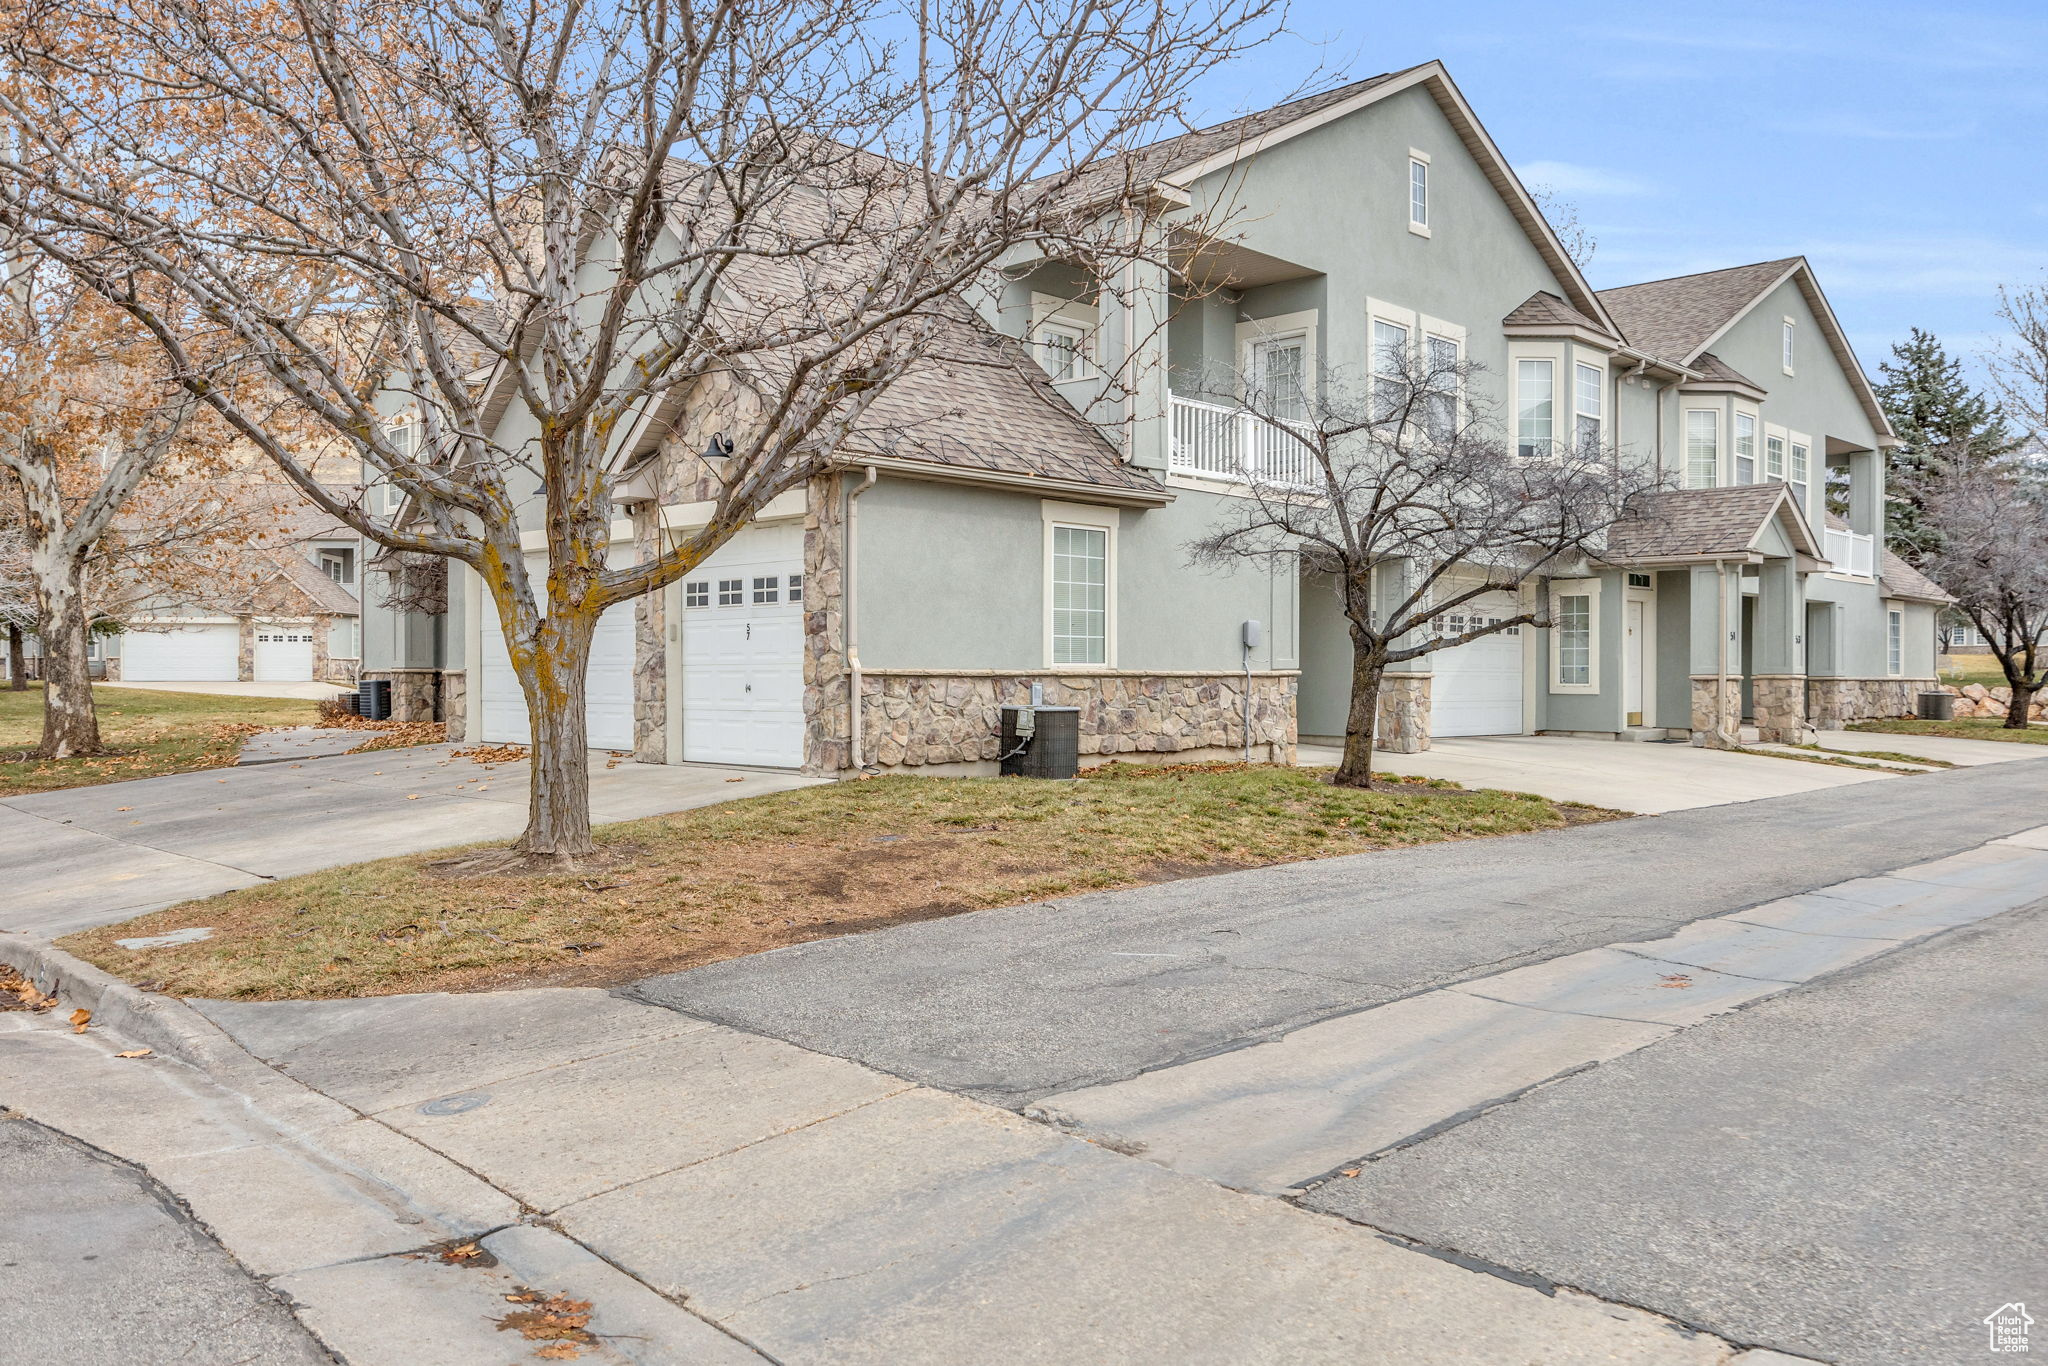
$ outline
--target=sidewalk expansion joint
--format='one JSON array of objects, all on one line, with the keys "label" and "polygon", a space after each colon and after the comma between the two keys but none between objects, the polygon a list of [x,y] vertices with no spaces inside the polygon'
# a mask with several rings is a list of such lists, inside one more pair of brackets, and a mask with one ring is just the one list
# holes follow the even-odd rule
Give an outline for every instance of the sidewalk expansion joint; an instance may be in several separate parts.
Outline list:
[{"label": "sidewalk expansion joint", "polygon": [[[1803,985],[1805,981],[1814,979],[1778,979],[1734,972],[1724,968],[1707,967],[1636,950],[1622,945],[1608,945],[1612,950],[1644,961],[1693,968],[1743,980],[1789,987]],[[1689,922],[1693,924],[1705,923],[1716,917],[1709,917],[1702,921]],[[1822,973],[1816,976],[1830,975]]]}]

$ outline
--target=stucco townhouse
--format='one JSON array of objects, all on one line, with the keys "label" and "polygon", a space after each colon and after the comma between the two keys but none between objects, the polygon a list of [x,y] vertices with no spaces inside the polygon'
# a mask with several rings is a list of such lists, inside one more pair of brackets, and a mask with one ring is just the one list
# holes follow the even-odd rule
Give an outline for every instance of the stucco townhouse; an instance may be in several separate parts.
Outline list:
[{"label": "stucco townhouse", "polygon": [[[1388,683],[1383,744],[1413,751],[1437,736],[1544,733],[1640,738],[1792,737],[1811,726],[1903,711],[1932,678],[1940,591],[1880,548],[1886,421],[1811,268],[1798,257],[1604,291],[1591,289],[1442,66],[1432,61],[1161,142],[1098,168],[1104,183],[1137,185],[1169,242],[1176,220],[1199,214],[1229,230],[1182,247],[1183,290],[1161,266],[1123,265],[1112,289],[1070,260],[1014,259],[961,313],[978,346],[1015,364],[933,362],[883,400],[891,439],[851,447],[844,470],[781,498],[683,583],[605,615],[589,673],[591,743],[651,762],[709,761],[843,773],[857,768],[955,774],[993,770],[1000,705],[1031,700],[1080,708],[1083,758],[1290,758],[1297,740],[1340,732],[1349,678],[1348,643],[1330,584],[1294,568],[1191,569],[1185,551],[1285,449],[1213,383],[1215,373],[1284,377],[1367,371],[1376,355],[1427,348],[1475,363],[1522,456],[1589,438],[1656,466],[1670,481],[1642,519],[1617,530],[1602,563],[1563,567],[1548,586],[1555,627],[1507,632],[1423,659]],[[400,715],[439,715],[470,740],[524,742],[527,720],[487,598],[473,575],[457,571],[441,614],[392,613],[369,585],[362,642],[364,676],[392,678]],[[640,431],[619,454],[614,555],[631,557],[705,522],[703,432],[681,418]],[[1460,609],[1505,617],[1533,603],[1534,586]],[[1830,474],[1846,514],[1827,513]]]}]

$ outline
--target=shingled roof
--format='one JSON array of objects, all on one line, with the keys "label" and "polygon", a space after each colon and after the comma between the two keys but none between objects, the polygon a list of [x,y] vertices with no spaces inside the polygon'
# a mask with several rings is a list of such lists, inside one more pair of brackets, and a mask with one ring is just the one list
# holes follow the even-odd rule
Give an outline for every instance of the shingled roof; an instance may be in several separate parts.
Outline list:
[{"label": "shingled roof", "polygon": [[1603,335],[1614,335],[1607,326],[1583,313],[1555,294],[1547,291],[1537,291],[1502,319],[1503,327],[1549,326],[1562,327],[1582,327]]},{"label": "shingled roof", "polygon": [[1701,352],[1690,364],[1690,368],[1697,372],[1701,381],[1738,384],[1763,392],[1763,387],[1728,365],[1712,352]]},{"label": "shingled roof", "polygon": [[1806,542],[1800,548],[1818,557],[1820,549],[1785,485],[1776,482],[1705,489],[1671,490],[1643,495],[1631,504],[1630,516],[1609,531],[1607,560],[1618,564],[1747,555],[1764,525],[1784,508],[1800,530],[1794,540]]},{"label": "shingled roof", "polygon": [[1632,346],[1667,360],[1688,364],[1725,326],[1800,263],[1803,258],[1793,257],[1599,291],[1599,298]]},{"label": "shingled roof", "polygon": [[1880,591],[1886,596],[1945,604],[1953,603],[1955,598],[1934,581],[1886,548],[1880,555],[1879,576]]}]

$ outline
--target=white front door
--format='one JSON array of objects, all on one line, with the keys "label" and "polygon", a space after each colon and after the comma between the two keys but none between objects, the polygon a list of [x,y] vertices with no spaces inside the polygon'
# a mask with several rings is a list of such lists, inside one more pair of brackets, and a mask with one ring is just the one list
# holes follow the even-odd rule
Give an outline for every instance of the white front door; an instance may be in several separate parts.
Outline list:
[{"label": "white front door", "polygon": [[684,580],[682,598],[683,756],[686,761],[797,768],[803,761],[803,532],[799,523],[744,528]]},{"label": "white front door", "polygon": [[[1523,725],[1523,680],[1521,627],[1509,627],[1466,644],[1432,654],[1431,716],[1430,733],[1441,737],[1522,733]],[[1444,615],[1443,632],[1452,636],[1471,628],[1472,622],[1496,621],[1519,613],[1513,594],[1489,592]]]},{"label": "white front door", "polygon": [[[629,751],[634,747],[633,671],[635,652],[635,605],[629,601],[606,609],[594,630],[586,675],[586,737],[590,748]],[[531,730],[523,692],[511,665],[492,598],[487,592],[482,595],[480,703],[482,714],[480,738],[487,742],[531,744]],[[538,589],[544,581],[545,565],[535,560],[528,565]]]},{"label": "white front door", "polygon": [[1625,600],[1624,680],[1625,723],[1630,726],[1645,725],[1645,686],[1647,655],[1646,604],[1642,598],[1630,597]]},{"label": "white front door", "polygon": [[313,679],[313,628],[310,623],[263,624],[256,627],[253,661],[254,680],[259,682],[306,681]]},{"label": "white front door", "polygon": [[234,625],[186,626],[162,632],[135,630],[122,634],[120,648],[122,679],[136,681],[235,681],[238,677],[239,627]]}]

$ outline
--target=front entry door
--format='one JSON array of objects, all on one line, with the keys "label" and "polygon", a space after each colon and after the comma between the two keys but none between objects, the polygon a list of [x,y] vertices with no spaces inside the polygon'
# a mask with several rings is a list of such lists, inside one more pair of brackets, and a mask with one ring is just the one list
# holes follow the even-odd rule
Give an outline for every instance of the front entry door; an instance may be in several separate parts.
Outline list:
[{"label": "front entry door", "polygon": [[1632,727],[1644,725],[1646,652],[1645,605],[1643,600],[1631,597],[1625,600],[1625,698],[1626,724]]}]

